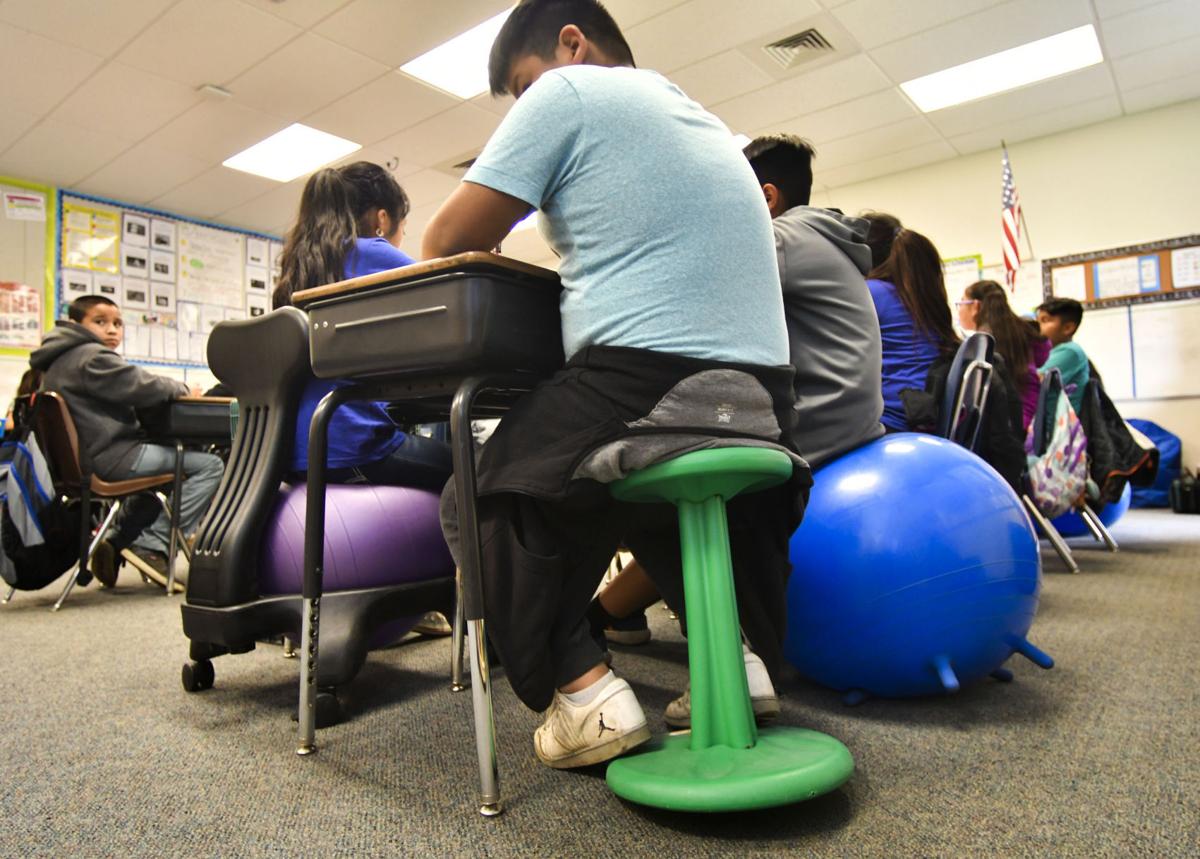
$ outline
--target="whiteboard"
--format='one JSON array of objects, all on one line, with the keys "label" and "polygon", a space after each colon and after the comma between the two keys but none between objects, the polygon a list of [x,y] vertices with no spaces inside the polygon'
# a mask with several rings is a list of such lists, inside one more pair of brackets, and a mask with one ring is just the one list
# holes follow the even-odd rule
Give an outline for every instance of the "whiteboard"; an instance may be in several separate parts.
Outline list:
[{"label": "whiteboard", "polygon": [[[1136,396],[1141,399],[1200,396],[1200,299],[1141,305],[1131,307],[1131,333],[1135,348]],[[1089,312],[1085,319],[1089,322],[1093,314]]]},{"label": "whiteboard", "polygon": [[[1100,373],[1108,396],[1114,400],[1127,400],[1135,397],[1134,380],[1135,357],[1131,337],[1128,306],[1106,309],[1086,311],[1081,325],[1074,339],[1085,351]],[[1139,355],[1136,360],[1139,366],[1142,360]],[[1135,393],[1142,395],[1140,385]]]}]

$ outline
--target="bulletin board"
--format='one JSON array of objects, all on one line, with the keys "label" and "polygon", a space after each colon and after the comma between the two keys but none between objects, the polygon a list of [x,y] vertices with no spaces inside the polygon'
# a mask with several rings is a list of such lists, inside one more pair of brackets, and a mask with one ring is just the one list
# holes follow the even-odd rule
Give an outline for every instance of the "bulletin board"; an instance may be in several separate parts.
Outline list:
[{"label": "bulletin board", "polygon": [[42,335],[53,319],[53,273],[55,221],[54,190],[46,186],[6,177],[0,177],[0,277],[0,354],[24,357],[40,343]]},{"label": "bulletin board", "polygon": [[59,315],[65,315],[65,306],[82,295],[104,295],[120,305],[126,328],[122,352],[128,360],[187,367],[206,365],[207,338],[218,322],[264,315],[270,310],[270,299],[278,274],[278,262],[282,244],[276,237],[232,228],[102,198],[61,190],[57,203],[59,227],[55,235],[57,300]]},{"label": "bulletin board", "polygon": [[1200,235],[1191,235],[1172,239],[1046,260],[1042,267],[1043,296],[1074,298],[1090,308],[1121,307],[1200,297]]}]

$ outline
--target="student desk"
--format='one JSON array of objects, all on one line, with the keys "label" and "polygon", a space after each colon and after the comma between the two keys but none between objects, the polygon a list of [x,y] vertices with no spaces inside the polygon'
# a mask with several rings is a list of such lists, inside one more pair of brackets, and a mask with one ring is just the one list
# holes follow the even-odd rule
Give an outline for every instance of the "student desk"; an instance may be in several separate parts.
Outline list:
[{"label": "student desk", "polygon": [[461,689],[463,626],[465,620],[471,657],[473,707],[481,784],[481,813],[487,816],[501,813],[483,608],[479,539],[475,507],[476,487],[471,418],[502,415],[516,397],[563,365],[559,309],[560,280],[554,272],[488,253],[473,252],[421,263],[295,293],[293,302],[308,313],[312,367],[316,377],[348,380],[351,384],[336,388],[318,404],[310,424],[304,565],[299,754],[314,750],[315,718],[315,679],[323,566],[325,470],[329,421],[338,406],[350,400],[387,400],[396,412],[417,423],[449,419],[461,538],[460,590],[453,635],[453,688]]},{"label": "student desk", "polygon": [[[229,446],[232,436],[230,415],[233,398],[221,397],[186,396],[175,399],[162,406],[139,412],[139,419],[148,432],[151,442],[174,447],[176,453],[172,500],[170,507],[171,524],[168,557],[168,579],[166,593],[169,597],[174,589],[176,552],[180,545],[178,501],[183,481],[183,457],[185,444],[221,446]],[[185,545],[185,554],[190,555]]]}]

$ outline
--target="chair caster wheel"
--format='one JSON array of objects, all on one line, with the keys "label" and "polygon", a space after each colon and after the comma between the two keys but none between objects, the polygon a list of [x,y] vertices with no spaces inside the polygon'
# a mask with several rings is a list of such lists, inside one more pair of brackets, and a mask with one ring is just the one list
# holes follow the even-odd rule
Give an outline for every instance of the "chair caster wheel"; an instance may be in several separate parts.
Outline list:
[{"label": "chair caster wheel", "polygon": [[211,661],[206,659],[193,662],[185,663],[182,668],[181,677],[184,690],[190,693],[211,689],[215,681],[215,672]]},{"label": "chair caster wheel", "polygon": [[344,719],[344,714],[339,700],[332,690],[317,691],[315,699],[315,726],[319,729],[326,728],[341,723]]}]

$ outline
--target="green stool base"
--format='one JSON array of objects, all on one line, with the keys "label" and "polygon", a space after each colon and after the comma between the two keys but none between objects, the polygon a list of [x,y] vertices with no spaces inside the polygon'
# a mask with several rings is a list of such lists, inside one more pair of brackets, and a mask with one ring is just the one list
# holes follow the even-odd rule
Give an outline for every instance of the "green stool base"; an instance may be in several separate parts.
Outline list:
[{"label": "green stool base", "polygon": [[620,797],[641,804],[671,810],[701,812],[729,812],[785,805],[807,800],[836,789],[851,776],[854,766],[851,754],[842,743],[828,735],[805,729],[784,726],[760,729],[756,746],[737,750],[719,745],[692,751],[690,733],[681,733],[657,737],[638,751],[610,763],[605,776],[610,789]]}]

